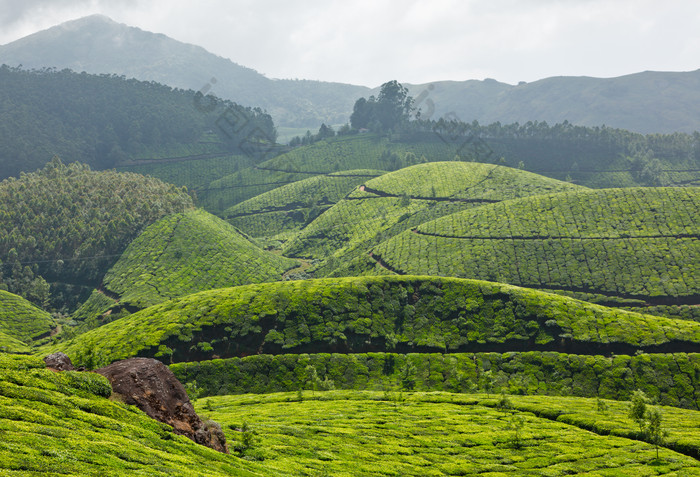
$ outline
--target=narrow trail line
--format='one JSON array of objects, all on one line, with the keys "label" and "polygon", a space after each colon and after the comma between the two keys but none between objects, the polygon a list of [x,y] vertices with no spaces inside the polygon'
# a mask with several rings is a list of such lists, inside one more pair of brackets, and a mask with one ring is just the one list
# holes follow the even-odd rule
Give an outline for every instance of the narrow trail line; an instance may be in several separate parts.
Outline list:
[{"label": "narrow trail line", "polygon": [[[470,198],[438,197],[420,196],[409,195],[409,199],[434,201],[445,202],[453,202],[476,203],[495,203],[502,202],[499,200],[492,199]],[[401,195],[390,193],[376,189],[372,189],[363,184],[360,189],[361,191],[373,194],[379,197],[362,197],[356,199],[375,198],[401,198]]]},{"label": "narrow trail line", "polygon": [[378,265],[387,270],[398,275],[406,275],[406,273],[400,270],[393,267],[383,260],[380,256],[376,255],[372,252],[369,252],[369,257],[377,263]]},{"label": "narrow trail line", "polygon": [[421,235],[452,239],[469,240],[490,240],[505,241],[509,240],[526,241],[557,240],[619,240],[642,239],[656,239],[661,238],[682,239],[686,238],[693,239],[700,239],[700,234],[674,234],[670,235],[666,234],[650,235],[622,236],[595,236],[589,237],[581,236],[577,237],[573,236],[558,236],[544,235],[522,236],[515,235],[511,236],[481,236],[477,235],[469,236],[464,236],[434,233],[421,231],[414,227],[411,232]]}]

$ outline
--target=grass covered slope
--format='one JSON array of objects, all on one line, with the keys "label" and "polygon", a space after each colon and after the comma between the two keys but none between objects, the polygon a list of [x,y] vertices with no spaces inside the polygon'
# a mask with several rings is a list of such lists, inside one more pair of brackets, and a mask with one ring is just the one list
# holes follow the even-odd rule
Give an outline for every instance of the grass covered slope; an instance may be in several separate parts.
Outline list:
[{"label": "grass covered slope", "polygon": [[[6,336],[5,340],[0,339],[3,342],[7,341],[6,345],[13,346],[20,346],[20,342],[29,342],[43,335],[47,335],[50,331],[56,327],[56,323],[50,314],[36,307],[26,300],[16,295],[0,290],[0,333]],[[18,340],[16,342],[8,338]]]},{"label": "grass covered slope", "polygon": [[0,354],[0,474],[10,476],[103,475],[110,476],[140,475],[157,476],[242,476],[269,475],[274,472],[196,444],[185,437],[173,434],[171,428],[150,418],[134,407],[108,400],[112,390],[106,378],[93,373],[67,372],[56,373],[46,369],[41,359]]},{"label": "grass covered slope", "polygon": [[401,273],[442,275],[493,280],[527,287],[560,289],[616,296],[638,298],[656,304],[697,304],[700,291],[700,222],[696,219],[700,206],[700,190],[693,188],[638,188],[597,190],[525,198],[464,211],[420,225],[413,231],[407,231],[376,247],[373,251],[388,266]]},{"label": "grass covered slope", "polygon": [[0,331],[0,352],[26,354],[30,353],[31,349],[28,345],[5,333]]},{"label": "grass covered slope", "polygon": [[159,304],[80,335],[60,346],[78,364],[88,358],[99,364],[134,356],[151,356],[178,362],[263,353],[406,351],[471,351],[564,350],[585,354],[630,352],[700,345],[700,324],[611,309],[552,294],[495,283],[448,278],[387,276],[279,282],[207,291]]},{"label": "grass covered slope", "polygon": [[145,229],[129,246],[117,262],[105,276],[103,284],[105,289],[120,296],[120,304],[143,308],[173,298],[205,290],[279,280],[284,272],[298,265],[296,261],[264,251],[233,227],[222,220],[202,210],[193,210],[187,212],[166,217]]},{"label": "grass covered slope", "polygon": [[279,187],[231,207],[224,212],[224,217],[232,224],[246,233],[255,237],[274,236],[284,232],[288,233],[297,231],[317,217],[321,213],[350,193],[355,187],[372,178],[381,175],[384,171],[368,170],[352,170],[316,176]]},{"label": "grass covered slope", "polygon": [[[459,162],[436,162],[407,167],[368,181],[359,189],[324,213],[284,247],[285,253],[293,256],[323,258],[330,254],[346,263],[348,255],[366,254],[372,246],[401,232],[428,221],[463,210],[508,199],[553,192],[586,190],[581,187],[524,171],[496,165]],[[334,267],[327,266],[325,272],[330,273]]]},{"label": "grass covered slope", "polygon": [[[596,401],[591,399],[560,399],[550,403],[543,399],[533,414],[528,398],[509,397],[515,409],[496,409],[496,399],[488,399],[485,395],[359,392],[323,392],[313,396],[307,390],[300,401],[295,393],[284,394],[211,397],[197,401],[197,408],[223,423],[229,441],[241,440],[241,432],[235,431],[246,421],[259,440],[243,454],[263,458],[267,467],[293,475],[376,476],[443,476],[447,475],[542,476],[588,475],[593,476],[700,476],[700,463],[693,458],[665,448],[660,449],[658,461],[653,445],[634,439],[633,422],[625,416],[627,403],[610,402],[609,415],[595,413]],[[672,428],[669,439],[692,441],[682,435],[685,431],[698,432],[686,423],[697,423],[700,419],[698,411],[681,411],[664,408],[662,412]],[[583,429],[591,421],[601,425],[600,435]],[[547,417],[546,411],[563,413],[560,419]],[[603,430],[626,437],[604,435]],[[575,415],[563,414],[572,409],[577,410]],[[517,432],[513,425],[520,422]]]}]

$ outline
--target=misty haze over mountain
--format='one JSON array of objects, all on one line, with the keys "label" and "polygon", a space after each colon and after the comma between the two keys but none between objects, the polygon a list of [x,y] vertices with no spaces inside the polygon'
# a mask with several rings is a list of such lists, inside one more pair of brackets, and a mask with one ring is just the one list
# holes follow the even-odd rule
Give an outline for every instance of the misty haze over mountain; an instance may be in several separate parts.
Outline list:
[{"label": "misty haze over mountain", "polygon": [[[93,15],[53,27],[0,47],[0,63],[37,69],[46,67],[67,68],[80,72],[114,74],[167,84],[173,87],[200,90],[249,106],[258,106],[268,111],[278,125],[314,129],[323,122],[336,125],[346,123],[357,98],[379,92],[362,86],[316,81],[271,79],[251,69],[210,53],[200,47],[115,22],[102,15]],[[574,124],[590,126],[606,125],[644,133],[665,132],[691,132],[700,128],[700,69],[692,72],[645,72],[608,79],[585,77],[552,77],[529,83],[511,85],[493,80],[441,81],[425,85],[406,85],[419,104],[423,117],[437,118],[445,115],[469,122],[476,119],[481,123],[543,121],[551,124],[567,120]]]}]

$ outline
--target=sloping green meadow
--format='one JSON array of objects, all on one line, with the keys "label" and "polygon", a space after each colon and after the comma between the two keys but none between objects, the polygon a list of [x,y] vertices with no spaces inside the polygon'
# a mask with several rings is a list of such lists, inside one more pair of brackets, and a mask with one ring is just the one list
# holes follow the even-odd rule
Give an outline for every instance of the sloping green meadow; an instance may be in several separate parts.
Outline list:
[{"label": "sloping green meadow", "polygon": [[0,476],[63,476],[68,475],[137,476],[233,476],[276,475],[274,471],[210,449],[196,444],[185,437],[173,435],[171,427],[150,418],[134,407],[106,399],[111,395],[111,387],[104,377],[91,373],[67,372],[56,373],[46,369],[42,359],[0,354]]},{"label": "sloping green meadow", "polygon": [[30,353],[31,349],[28,345],[5,333],[0,332],[0,352],[27,354]]},{"label": "sloping green meadow", "polygon": [[[444,476],[448,475],[521,476],[554,476],[575,475],[598,476],[700,476],[700,463],[693,458],[665,448],[661,448],[658,461],[654,447],[647,443],[628,438],[595,434],[578,426],[599,421],[606,433],[634,434],[628,430],[635,424],[626,417],[626,403],[611,403],[607,416],[595,414],[596,401],[583,399],[553,400],[550,407],[544,397],[538,401],[542,408],[554,411],[574,409],[577,414],[546,418],[519,408],[533,406],[526,398],[510,397],[514,410],[495,409],[496,399],[489,399],[484,395],[360,392],[332,392],[312,393],[307,391],[300,396],[295,393],[212,397],[197,401],[197,408],[223,424],[230,442],[238,441],[243,455],[263,460],[267,467],[295,475],[372,476]],[[669,441],[678,442],[700,419],[697,412],[672,410],[663,408],[670,431]],[[251,445],[241,446],[244,422],[255,435]]]},{"label": "sloping green meadow", "polygon": [[17,346],[19,342],[29,342],[36,338],[49,333],[52,329],[56,327],[56,323],[50,314],[36,307],[28,301],[21,297],[5,291],[0,290],[0,333],[18,341],[13,345]]},{"label": "sloping green meadow", "polygon": [[462,211],[421,225],[394,237],[374,248],[373,252],[394,270],[408,274],[425,274],[485,279],[538,288],[560,289],[639,299],[655,304],[697,304],[700,272],[700,223],[696,217],[700,206],[700,190],[693,188],[637,188],[573,192],[524,198]]},{"label": "sloping green meadow", "polygon": [[637,350],[654,350],[660,347],[695,346],[700,342],[700,323],[664,318],[612,309],[556,295],[496,283],[448,278],[387,276],[278,282],[207,291],[159,304],[81,335],[61,345],[60,349],[79,362],[88,356],[97,365],[133,356],[153,356],[177,362],[264,353],[314,352],[421,351],[488,351],[581,349],[590,354],[613,351],[632,353]]}]

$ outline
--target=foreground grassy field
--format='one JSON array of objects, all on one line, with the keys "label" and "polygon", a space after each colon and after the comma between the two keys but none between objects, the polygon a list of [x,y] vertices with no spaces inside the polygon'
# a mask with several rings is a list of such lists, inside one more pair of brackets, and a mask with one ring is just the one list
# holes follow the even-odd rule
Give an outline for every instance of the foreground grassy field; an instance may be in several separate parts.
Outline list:
[{"label": "foreground grassy field", "polygon": [[[596,401],[591,399],[531,398],[509,397],[512,409],[499,409],[495,407],[500,398],[492,396],[439,393],[355,392],[305,392],[300,396],[296,393],[210,397],[196,402],[197,410],[222,423],[230,443],[237,442],[238,452],[252,459],[261,459],[268,468],[295,475],[316,476],[429,476],[462,475],[502,476],[513,475],[540,476],[586,475],[591,476],[700,476],[700,461],[662,447],[657,461],[654,446],[634,439],[634,423],[626,417],[626,403],[606,402],[608,409],[605,414],[596,411]],[[697,412],[663,408],[664,415],[670,432],[668,442],[693,438],[700,416]],[[580,427],[599,420],[601,433],[628,435],[624,437],[596,434]],[[573,414],[545,417],[545,410],[573,409]]]}]

